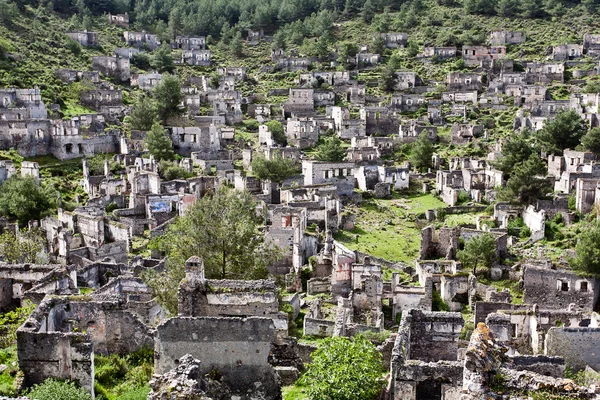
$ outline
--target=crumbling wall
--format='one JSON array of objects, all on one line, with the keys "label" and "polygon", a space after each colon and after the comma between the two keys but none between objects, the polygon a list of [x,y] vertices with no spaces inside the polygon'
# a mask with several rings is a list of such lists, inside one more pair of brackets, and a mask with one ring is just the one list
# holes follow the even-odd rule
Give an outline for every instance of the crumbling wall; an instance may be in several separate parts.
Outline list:
[{"label": "crumbling wall", "polygon": [[597,279],[587,278],[577,276],[573,271],[565,270],[555,270],[548,268],[541,268],[531,265],[526,265],[523,272],[524,292],[524,302],[528,304],[539,304],[548,309],[567,309],[571,304],[575,304],[576,309],[581,310],[592,311],[597,303],[599,290],[599,283]]},{"label": "crumbling wall", "polygon": [[272,319],[256,317],[244,318],[230,317],[226,318],[214,317],[178,317],[167,320],[157,327],[155,343],[155,373],[160,374],[165,373],[176,366],[176,360],[189,353],[195,358],[203,361],[201,368],[204,374],[216,369],[222,374],[224,382],[230,387],[232,391],[246,399],[253,393],[262,392],[265,399],[281,399],[281,389],[277,375],[268,361],[271,344],[275,338],[275,328]]},{"label": "crumbling wall", "polygon": [[600,353],[598,350],[598,343],[600,343],[600,328],[583,327],[573,328],[568,328],[555,327],[550,328],[546,336],[546,355],[560,356],[564,358],[566,363],[575,370],[579,370],[583,369],[588,365],[596,371],[600,370]]}]

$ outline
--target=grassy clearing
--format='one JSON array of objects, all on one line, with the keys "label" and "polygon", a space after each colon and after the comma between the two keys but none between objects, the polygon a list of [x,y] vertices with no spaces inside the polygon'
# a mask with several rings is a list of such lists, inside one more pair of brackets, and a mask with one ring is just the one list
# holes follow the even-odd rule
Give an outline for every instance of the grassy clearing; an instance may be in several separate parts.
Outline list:
[{"label": "grassy clearing", "polygon": [[361,251],[395,262],[413,263],[418,256],[420,245],[420,230],[425,223],[417,221],[417,217],[427,210],[445,207],[444,203],[430,194],[423,194],[403,195],[395,194],[394,198],[387,200],[377,199],[366,201],[358,208],[350,209],[356,216],[355,228],[351,231],[340,231],[334,238],[351,249]]},{"label": "grassy clearing", "polygon": [[153,349],[144,349],[123,357],[116,355],[105,356],[101,355],[95,355],[95,385],[96,399],[111,400],[145,400],[150,390],[148,384],[153,372]]}]

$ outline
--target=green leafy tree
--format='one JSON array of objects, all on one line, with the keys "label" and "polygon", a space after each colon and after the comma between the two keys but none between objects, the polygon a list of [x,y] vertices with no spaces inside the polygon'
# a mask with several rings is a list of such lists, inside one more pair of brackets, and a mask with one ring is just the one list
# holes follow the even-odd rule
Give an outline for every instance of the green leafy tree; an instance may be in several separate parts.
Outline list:
[{"label": "green leafy tree", "polygon": [[509,18],[518,15],[520,11],[519,6],[519,0],[499,0],[496,9],[499,16],[503,17],[507,17]]},{"label": "green leafy tree", "polygon": [[35,385],[25,393],[28,398],[39,400],[91,400],[91,395],[86,389],[79,387],[73,382],[60,381],[52,378],[48,378],[43,383]]},{"label": "green leafy tree", "polygon": [[167,73],[172,73],[174,69],[174,62],[170,46],[165,43],[156,50],[155,51],[150,59],[150,66],[154,69],[162,73],[169,72]]},{"label": "green leafy tree", "polygon": [[147,70],[151,68],[150,62],[150,58],[147,53],[143,52],[139,52],[135,54],[134,54],[131,59],[131,64],[136,67],[143,70]]},{"label": "green leafy tree", "polygon": [[426,172],[430,168],[432,164],[432,158],[434,151],[434,147],[430,140],[426,131],[423,131],[419,136],[413,145],[410,152],[410,158],[411,162],[415,169],[422,172]]},{"label": "green leafy tree", "polygon": [[281,253],[277,247],[265,244],[263,235],[257,230],[264,222],[264,215],[257,213],[257,203],[248,191],[239,191],[222,185],[213,195],[206,195],[188,209],[186,215],[177,219],[168,229],[165,234],[152,240],[150,244],[151,248],[164,252],[167,258],[165,271],[161,273],[149,272],[144,276],[149,286],[153,289],[158,301],[172,313],[177,313],[177,290],[179,283],[185,276],[185,261],[192,256],[198,256],[203,259],[206,277],[212,279],[258,279],[267,277],[267,266],[279,259]]},{"label": "green leafy tree", "polygon": [[363,5],[361,12],[361,16],[364,22],[366,23],[370,23],[375,15],[376,9],[371,0],[366,0]]},{"label": "green leafy tree", "polygon": [[145,95],[137,99],[133,106],[131,111],[124,121],[134,130],[149,131],[158,119],[158,111],[157,106],[153,99]]},{"label": "green leafy tree", "polygon": [[287,146],[287,138],[285,135],[284,128],[282,123],[276,120],[272,120],[265,123],[272,135],[273,140],[278,144],[282,146]]},{"label": "green leafy tree", "polygon": [[231,41],[229,45],[229,49],[232,54],[237,57],[242,57],[244,53],[243,52],[243,43],[241,35],[242,34],[238,32],[234,38]]},{"label": "green leafy tree", "polygon": [[383,53],[385,49],[385,39],[380,35],[375,35],[371,43],[371,52],[379,54],[383,54]]},{"label": "green leafy tree", "polygon": [[526,18],[540,18],[544,16],[544,11],[542,6],[542,2],[539,0],[521,0],[520,4],[522,11],[522,16]]},{"label": "green leafy tree", "polygon": [[571,265],[577,270],[595,275],[600,274],[600,222],[596,221],[586,228],[582,230],[577,239],[577,243],[575,249],[576,254],[575,258],[571,261]]},{"label": "green leafy tree", "polygon": [[346,151],[342,144],[342,141],[336,136],[331,136],[325,138],[322,143],[317,146],[317,150],[316,152],[315,159],[319,161],[336,162],[340,162],[345,160],[346,156]]},{"label": "green leafy tree", "polygon": [[496,258],[496,244],[494,236],[490,233],[486,233],[472,238],[466,242],[463,250],[458,251],[457,258],[462,262],[465,267],[473,269],[473,274],[476,274],[478,265],[482,265],[485,267],[491,267]]},{"label": "green leafy tree", "polygon": [[591,129],[582,137],[581,142],[585,149],[594,153],[600,154],[600,128],[596,127]]},{"label": "green leafy tree", "polygon": [[182,101],[181,84],[178,78],[172,75],[165,74],[160,84],[155,87],[153,91],[153,95],[158,109],[159,118],[165,123],[169,117],[180,115],[183,111],[179,105]]},{"label": "green leafy tree", "polygon": [[516,200],[522,203],[529,204],[535,200],[544,197],[552,191],[552,186],[546,178],[547,170],[547,166],[537,153],[532,153],[525,162],[515,166],[514,170],[507,182],[505,191],[500,192],[501,196],[508,200]]},{"label": "green leafy tree", "polygon": [[0,257],[4,262],[12,264],[21,263],[43,263],[47,261],[43,251],[45,247],[45,238],[39,229],[25,230],[20,232],[19,237],[12,231],[7,231],[0,235]]},{"label": "green leafy tree", "polygon": [[379,84],[385,92],[393,92],[396,84],[396,79],[395,72],[391,65],[387,65],[384,69],[380,77]]},{"label": "green leafy tree", "polygon": [[502,156],[498,161],[494,163],[494,167],[504,173],[504,178],[508,179],[516,166],[521,164],[527,160],[535,150],[529,140],[531,136],[528,131],[516,133],[510,136],[509,140],[502,145]]},{"label": "green leafy tree", "polygon": [[155,122],[149,132],[145,140],[146,145],[150,154],[158,161],[167,160],[173,160],[175,156],[171,139],[167,134],[165,130],[159,123]]},{"label": "green leafy tree", "polygon": [[354,57],[358,53],[359,49],[355,43],[351,42],[342,42],[338,48],[338,57],[337,61],[344,66],[348,66],[348,58]]},{"label": "green leafy tree", "polygon": [[278,184],[281,184],[286,179],[299,173],[298,169],[292,159],[280,157],[275,157],[269,160],[262,156],[258,156],[253,158],[251,166],[252,166],[252,173],[261,180],[268,180]]},{"label": "green leafy tree", "polygon": [[579,144],[581,139],[587,131],[587,127],[585,121],[580,117],[576,111],[572,110],[565,110],[558,113],[554,120],[547,122],[542,129],[536,132],[535,136],[542,150],[554,154],[562,154],[563,150],[569,148],[573,149]]},{"label": "green leafy tree", "polygon": [[306,392],[309,398],[314,399],[345,400],[372,400],[377,399],[383,388],[381,377],[383,371],[380,353],[377,352],[374,345],[362,335],[358,335],[350,339],[343,337],[328,338],[321,342],[319,347],[311,356],[312,360],[301,380],[301,384],[306,386]]},{"label": "green leafy tree", "polygon": [[22,226],[31,220],[38,220],[52,214],[57,208],[59,194],[52,187],[40,185],[32,176],[22,177],[15,175],[0,184],[0,211],[1,215],[11,218],[17,219]]}]

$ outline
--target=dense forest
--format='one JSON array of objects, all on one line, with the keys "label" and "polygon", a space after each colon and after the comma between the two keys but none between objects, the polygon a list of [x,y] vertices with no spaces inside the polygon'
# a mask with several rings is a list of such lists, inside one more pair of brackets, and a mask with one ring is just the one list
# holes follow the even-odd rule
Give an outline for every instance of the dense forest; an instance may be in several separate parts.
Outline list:
[{"label": "dense forest", "polygon": [[[6,23],[17,11],[15,7],[22,8],[27,5],[44,7],[66,15],[73,14],[81,18],[108,13],[128,13],[134,27],[157,33],[166,38],[180,34],[191,35],[209,35],[215,39],[232,35],[232,31],[243,33],[249,29],[262,29],[271,35],[283,26],[288,34],[298,36],[311,36],[327,33],[334,21],[351,18],[359,15],[367,22],[373,22],[376,30],[383,31],[409,29],[418,23],[418,18],[425,15],[434,20],[444,20],[444,15],[429,15],[427,4],[424,0],[274,0],[267,1],[259,0],[52,0],[41,2],[34,0],[1,0],[0,5],[0,15]],[[437,0],[437,4],[452,7],[463,7],[467,14],[496,15],[503,17],[550,18],[562,16],[567,8],[583,5],[590,14],[598,13],[600,9],[600,0],[565,1],[561,0],[447,0]],[[392,19],[390,13],[396,13]]]}]

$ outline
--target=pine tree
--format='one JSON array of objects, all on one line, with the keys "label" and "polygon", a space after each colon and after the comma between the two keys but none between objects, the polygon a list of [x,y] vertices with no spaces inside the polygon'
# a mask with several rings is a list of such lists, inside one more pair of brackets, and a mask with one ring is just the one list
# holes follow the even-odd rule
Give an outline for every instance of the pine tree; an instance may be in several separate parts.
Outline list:
[{"label": "pine tree", "polygon": [[146,96],[141,96],[135,103],[130,113],[126,118],[126,122],[130,125],[131,129],[145,131],[147,131],[151,129],[154,123],[158,118],[158,113],[156,105],[150,97]]},{"label": "pine tree", "polygon": [[370,23],[374,16],[376,11],[375,7],[371,1],[372,0],[367,0],[364,4],[362,8],[361,15],[362,18],[365,23]]},{"label": "pine tree", "polygon": [[425,172],[431,167],[433,152],[434,154],[434,148],[428,136],[427,131],[423,131],[419,136],[416,142],[414,143],[410,153],[411,162],[415,169],[421,172]]},{"label": "pine tree", "polygon": [[149,132],[146,138],[146,145],[150,154],[158,161],[165,160],[171,160],[175,158],[172,142],[163,127],[157,122],[155,122]]}]

